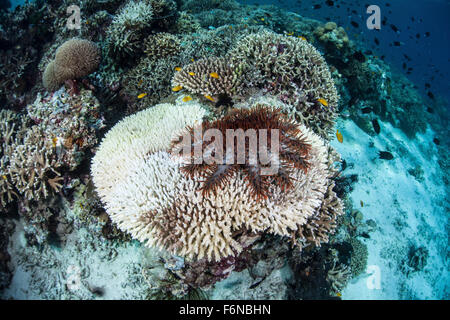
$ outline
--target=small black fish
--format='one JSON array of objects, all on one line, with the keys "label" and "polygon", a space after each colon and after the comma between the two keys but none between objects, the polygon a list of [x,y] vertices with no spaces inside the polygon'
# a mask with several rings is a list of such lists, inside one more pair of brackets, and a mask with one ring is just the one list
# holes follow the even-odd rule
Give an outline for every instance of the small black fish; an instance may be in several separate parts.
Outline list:
[{"label": "small black fish", "polygon": [[401,46],[401,42],[397,41],[394,41],[393,44],[395,46]]},{"label": "small black fish", "polygon": [[353,55],[354,58],[360,62],[365,62],[366,60],[366,58],[363,53],[359,50],[360,51],[356,51]]},{"label": "small black fish", "polygon": [[384,151],[380,151],[378,152],[379,158],[379,159],[390,160],[394,159],[394,157],[390,152]]},{"label": "small black fish", "polygon": [[433,141],[436,145],[440,145],[440,140],[438,138],[434,138]]},{"label": "small black fish", "polygon": [[399,30],[395,25],[391,24],[390,26],[393,31],[397,33],[399,32]]},{"label": "small black fish", "polygon": [[377,120],[378,119],[373,119],[372,122],[373,128],[377,135],[378,134],[379,134],[381,130],[380,126]]},{"label": "small black fish", "polygon": [[257,281],[250,286],[249,289],[253,289],[255,288],[263,282],[261,281],[264,281],[266,277],[261,278],[263,279]]},{"label": "small black fish", "polygon": [[425,83],[425,88],[430,88],[431,86],[429,83]]},{"label": "small black fish", "polygon": [[418,39],[420,38],[420,34],[418,32],[416,35],[417,40]]},{"label": "small black fish", "polygon": [[345,159],[342,160],[341,170],[344,171],[347,167],[347,163]]},{"label": "small black fish", "polygon": [[434,111],[431,107],[427,107],[426,111],[430,113],[434,113]]},{"label": "small black fish", "polygon": [[363,114],[366,114],[372,112],[372,109],[370,107],[366,107],[362,109],[361,110]]},{"label": "small black fish", "polygon": [[425,32],[425,36],[428,37],[430,36],[430,32]]},{"label": "small black fish", "polygon": [[326,5],[330,6],[330,7],[334,5],[334,1],[328,0],[324,3],[326,3]]},{"label": "small black fish", "polygon": [[359,26],[359,24],[357,22],[353,21],[351,21],[351,25],[356,28],[360,27]]},{"label": "small black fish", "polygon": [[377,45],[381,44],[380,43],[378,39],[378,37],[377,39],[375,36],[374,41],[376,44]]},{"label": "small black fish", "polygon": [[435,99],[434,94],[430,91],[428,91],[427,94],[428,97],[433,100]]},{"label": "small black fish", "polygon": [[321,5],[319,4],[315,4],[314,6],[313,4],[313,8],[314,10],[322,8],[321,7]]}]

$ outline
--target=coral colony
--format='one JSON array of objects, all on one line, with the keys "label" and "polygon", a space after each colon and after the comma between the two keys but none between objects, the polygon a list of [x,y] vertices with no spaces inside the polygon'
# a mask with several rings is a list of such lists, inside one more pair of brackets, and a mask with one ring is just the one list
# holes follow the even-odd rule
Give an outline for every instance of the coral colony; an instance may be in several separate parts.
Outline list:
[{"label": "coral colony", "polygon": [[[225,279],[247,273],[246,298],[339,298],[350,280],[365,272],[369,252],[360,235],[369,234],[368,227],[349,195],[357,178],[343,175],[347,165],[333,147],[334,133],[342,146],[348,137],[336,130],[336,122],[346,104],[344,115],[373,138],[382,134],[387,121],[410,137],[425,130],[420,98],[407,81],[374,56],[365,56],[342,28],[332,22],[324,23],[280,10],[241,5],[234,1],[111,0],[81,2],[81,29],[67,30],[65,8],[52,1],[27,3],[11,12],[1,12],[0,35],[0,101],[4,108],[0,112],[0,296],[14,297],[13,260],[17,269],[32,264],[29,287],[30,297],[95,299],[100,297],[137,299],[208,298]],[[424,268],[429,253],[423,249],[411,251],[405,267],[410,274]],[[54,260],[70,283],[54,279],[40,268]],[[278,272],[287,267],[292,276],[289,289]],[[398,159],[387,151],[380,151],[378,161]],[[11,242],[21,229],[23,241]],[[106,274],[115,290],[102,282]],[[115,265],[115,279],[108,275]],[[401,99],[406,110],[396,107]],[[37,293],[42,285],[51,288]],[[39,250],[40,262],[34,258]]]}]

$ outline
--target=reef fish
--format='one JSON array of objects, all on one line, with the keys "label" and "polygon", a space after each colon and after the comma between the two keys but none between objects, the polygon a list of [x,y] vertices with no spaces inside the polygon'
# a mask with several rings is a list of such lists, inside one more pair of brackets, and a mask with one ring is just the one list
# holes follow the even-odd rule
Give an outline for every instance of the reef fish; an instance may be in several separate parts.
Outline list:
[{"label": "reef fish", "polygon": [[186,97],[183,97],[182,101],[185,102],[191,101],[192,99],[192,97],[188,96],[184,96]]},{"label": "reef fish", "polygon": [[182,86],[178,86],[180,85],[174,87],[173,86],[172,91],[177,92],[181,90],[182,88]]},{"label": "reef fish", "polygon": [[209,95],[204,95],[205,98],[213,102],[215,102],[214,98],[213,98]]},{"label": "reef fish", "polygon": [[193,72],[188,72],[189,75],[194,76],[195,76],[195,73]]},{"label": "reef fish", "polygon": [[377,120],[378,119],[373,119],[372,122],[373,128],[377,135],[378,134],[379,134],[381,130],[380,126]]},{"label": "reef fish", "polygon": [[140,99],[141,99],[147,95],[147,93],[142,93],[138,95],[137,98]]},{"label": "reef fish", "polygon": [[390,152],[384,151],[379,151],[378,154],[380,159],[389,160],[395,159],[394,158],[394,157]]},{"label": "reef fish", "polygon": [[219,76],[217,72],[213,72],[209,74],[212,78],[217,78],[215,79],[219,78]]},{"label": "reef fish", "polygon": [[337,140],[341,143],[343,143],[343,136],[341,132],[340,133],[338,129],[336,132],[336,136]]},{"label": "reef fish", "polygon": [[175,67],[175,70],[178,71],[182,70],[182,68],[180,67]]},{"label": "reef fish", "polygon": [[316,100],[324,106],[327,107],[328,106],[328,102],[324,99],[322,98],[318,98],[320,99]]}]

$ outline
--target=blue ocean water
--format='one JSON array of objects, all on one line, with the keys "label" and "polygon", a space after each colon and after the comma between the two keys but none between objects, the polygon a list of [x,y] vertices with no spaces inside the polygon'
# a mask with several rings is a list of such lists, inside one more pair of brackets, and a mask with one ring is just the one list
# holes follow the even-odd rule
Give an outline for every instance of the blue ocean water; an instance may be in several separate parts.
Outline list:
[{"label": "blue ocean water", "polygon": [[[427,93],[431,91],[434,96],[441,96],[450,102],[450,35],[448,31],[450,27],[450,0],[417,0],[413,1],[403,0],[381,1],[344,0],[330,1],[331,5],[324,1],[278,0],[240,0],[239,3],[274,5],[299,14],[303,16],[325,21],[333,21],[344,27],[351,38],[359,40],[368,50],[372,50],[378,56],[385,56],[385,61],[391,64],[399,72],[403,72],[409,79],[415,83],[422,94],[427,97]],[[381,19],[386,21],[379,30],[368,30],[366,26],[366,19],[370,16],[365,12],[368,4],[380,6],[381,12]],[[412,68],[411,73],[407,75],[402,63],[406,63],[406,68]],[[393,45],[396,40],[402,44],[398,46]],[[352,26],[352,21],[357,23],[358,27]],[[380,42],[378,46],[375,42],[375,38]],[[430,88],[425,87],[426,83],[430,84]],[[391,25],[396,26],[395,31]]]}]

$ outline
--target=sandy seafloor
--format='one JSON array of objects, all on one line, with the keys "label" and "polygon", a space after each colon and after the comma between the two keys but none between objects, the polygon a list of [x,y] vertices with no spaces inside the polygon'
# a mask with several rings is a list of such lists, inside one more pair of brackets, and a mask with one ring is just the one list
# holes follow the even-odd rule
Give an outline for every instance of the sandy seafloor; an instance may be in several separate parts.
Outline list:
[{"label": "sandy seafloor", "polygon": [[[352,121],[338,121],[337,127],[341,129],[344,136],[344,143],[340,144],[335,139],[332,144],[350,165],[349,172],[358,174],[358,180],[351,194],[354,205],[363,201],[364,207],[360,209],[366,219],[374,219],[378,228],[364,241],[368,247],[368,266],[378,266],[380,273],[380,289],[369,289],[367,285],[367,274],[351,281],[342,294],[342,299],[437,299],[448,298],[449,285],[448,246],[448,233],[446,229],[448,218],[446,199],[448,193],[442,180],[442,173],[437,163],[438,159],[436,147],[432,142],[433,132],[429,128],[424,135],[418,134],[414,140],[410,140],[399,130],[394,128],[388,123],[381,123],[382,128],[380,135],[373,138],[363,132]],[[423,271],[412,273],[407,278],[399,269],[405,258],[412,243],[417,247],[424,246],[430,251],[427,263]],[[407,171],[419,165],[423,168],[423,181],[419,182]],[[376,150],[391,150],[395,158],[389,161],[378,159]]]},{"label": "sandy seafloor", "polygon": [[[342,299],[449,299],[448,235],[447,228],[448,213],[446,209],[447,193],[437,161],[437,147],[432,143],[433,133],[431,128],[411,141],[399,130],[386,123],[381,122],[381,133],[373,137],[366,134],[350,120],[340,119],[336,127],[343,133],[344,141],[340,144],[335,138],[331,143],[348,163],[344,174],[358,174],[358,179],[350,195],[353,203],[364,215],[364,220],[371,219],[376,222],[376,230],[370,233],[370,238],[361,240],[368,246],[368,269],[371,273],[379,271],[380,288],[371,288],[367,284],[373,277],[366,273],[351,281],[342,293]],[[48,248],[40,252],[35,248],[26,247],[23,230],[17,225],[9,247],[15,272],[10,286],[0,298],[29,299],[145,299],[145,286],[151,284],[151,277],[140,276],[140,268],[153,259],[155,253],[134,242],[113,245],[93,239],[87,230],[81,229],[72,232],[63,248]],[[248,289],[252,281],[248,271],[232,273],[230,277],[220,282],[209,292],[212,299],[285,299],[285,284],[292,275],[288,266],[275,271],[253,290]],[[424,246],[429,250],[429,256],[424,270],[410,273],[408,277],[401,270],[412,244],[417,247]],[[419,165],[423,168],[423,181],[419,181],[407,171]],[[391,161],[378,159],[377,150],[390,150],[395,158]],[[103,294],[99,296],[92,293],[97,287],[102,288]],[[64,288],[66,283],[70,289],[68,294]]]}]

